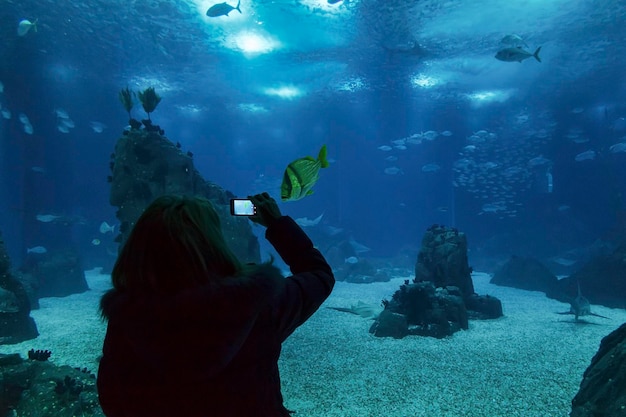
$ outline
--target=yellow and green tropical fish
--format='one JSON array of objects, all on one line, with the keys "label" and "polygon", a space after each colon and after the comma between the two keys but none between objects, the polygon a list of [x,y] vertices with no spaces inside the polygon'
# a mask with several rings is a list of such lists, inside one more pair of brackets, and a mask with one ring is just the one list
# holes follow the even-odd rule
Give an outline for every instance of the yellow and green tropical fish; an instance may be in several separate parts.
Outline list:
[{"label": "yellow and green tropical fish", "polygon": [[283,180],[281,187],[281,201],[295,201],[312,194],[313,192],[312,188],[319,178],[319,169],[326,168],[330,165],[327,160],[327,150],[326,145],[323,145],[316,159],[310,156],[305,157],[295,160],[288,165],[284,173]]}]

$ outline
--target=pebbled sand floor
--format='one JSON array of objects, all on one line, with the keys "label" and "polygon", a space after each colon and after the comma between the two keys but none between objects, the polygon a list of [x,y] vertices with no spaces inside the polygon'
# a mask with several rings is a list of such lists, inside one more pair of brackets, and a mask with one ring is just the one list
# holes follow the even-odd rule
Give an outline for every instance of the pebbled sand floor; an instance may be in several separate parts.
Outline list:
[{"label": "pebbled sand floor", "polygon": [[[490,285],[488,274],[476,273],[472,276],[477,293],[498,297],[503,303],[505,317],[495,320],[470,322],[470,329],[441,340],[409,336],[400,340],[376,338],[367,332],[372,322],[357,316],[325,308],[329,306],[349,307],[359,301],[377,303],[391,296],[408,277],[398,277],[387,283],[359,284],[337,283],[334,292],[321,309],[284,343],[280,364],[286,408],[296,411],[295,417],[419,417],[460,417],[565,417],[569,415],[571,400],[578,389],[583,373],[599,346],[601,339],[626,321],[626,311],[592,305],[592,311],[610,318],[588,317],[588,324],[575,323],[572,316],[555,314],[569,309],[569,305],[545,298],[544,294]],[[50,360],[55,363],[87,368],[95,372],[106,327],[97,314],[99,297],[109,286],[109,277],[94,270],[85,272],[91,291],[62,298],[40,299],[41,309],[31,312],[41,334],[37,339],[14,345],[0,346],[0,352],[26,354],[29,349],[49,349],[53,352]]]}]

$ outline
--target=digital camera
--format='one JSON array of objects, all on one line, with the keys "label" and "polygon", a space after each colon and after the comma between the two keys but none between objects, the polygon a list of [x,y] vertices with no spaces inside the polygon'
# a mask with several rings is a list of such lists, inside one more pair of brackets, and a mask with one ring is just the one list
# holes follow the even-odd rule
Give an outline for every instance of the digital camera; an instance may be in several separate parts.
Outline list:
[{"label": "digital camera", "polygon": [[256,214],[256,208],[252,201],[248,199],[230,199],[230,207],[231,215],[238,216],[251,216]]}]

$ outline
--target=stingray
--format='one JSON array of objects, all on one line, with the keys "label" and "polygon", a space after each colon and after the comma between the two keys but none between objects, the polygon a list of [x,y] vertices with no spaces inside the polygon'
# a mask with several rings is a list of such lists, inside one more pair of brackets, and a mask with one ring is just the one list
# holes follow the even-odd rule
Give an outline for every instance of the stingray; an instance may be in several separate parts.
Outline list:
[{"label": "stingray", "polygon": [[565,312],[559,312],[558,314],[566,315],[564,314],[575,315],[575,321],[579,323],[579,317],[584,316],[592,316],[609,319],[608,317],[597,314],[591,312],[590,303],[581,293],[580,287],[580,283],[578,281],[578,294],[570,303],[571,306],[569,311]]},{"label": "stingray", "polygon": [[352,305],[350,308],[338,307],[328,307],[328,308],[357,315],[367,319],[377,319],[381,313],[384,309],[382,306],[374,304],[370,304],[359,301],[356,305]]}]

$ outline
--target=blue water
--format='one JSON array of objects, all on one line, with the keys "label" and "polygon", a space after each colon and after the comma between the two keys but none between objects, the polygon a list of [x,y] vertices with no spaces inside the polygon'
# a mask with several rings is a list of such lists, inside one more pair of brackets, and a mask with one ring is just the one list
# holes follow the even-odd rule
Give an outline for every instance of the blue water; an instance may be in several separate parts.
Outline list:
[{"label": "blue water", "polygon": [[[454,1],[346,0],[330,5],[325,0],[241,1],[242,12],[210,19],[204,14],[213,1],[2,1],[0,5],[0,80],[3,85],[0,104],[12,117],[0,120],[0,229],[15,265],[31,247],[75,246],[88,263],[107,262],[115,251],[112,234],[102,235],[98,229],[103,220],[115,225],[115,209],[109,205],[109,157],[129,118],[116,97],[126,85],[137,91],[151,86],[164,98],[151,118],[164,129],[167,137],[193,153],[195,164],[204,177],[241,196],[266,190],[278,198],[281,175],[288,162],[305,155],[316,156],[322,144],[327,144],[332,166],[322,171],[313,196],[280,205],[285,214],[312,219],[323,213],[319,236],[329,225],[371,249],[367,256],[392,257],[407,247],[418,248],[424,230],[434,222],[454,226],[468,234],[471,261],[489,270],[489,264],[513,253],[543,258],[584,256],[597,239],[611,240],[623,229],[626,154],[610,147],[626,141],[625,5],[621,2],[523,1]],[[495,60],[496,51],[508,46],[500,41],[507,35],[518,34],[531,54],[541,45],[541,64],[531,57],[520,63]],[[37,29],[20,38],[16,29],[21,19],[37,20]],[[65,224],[42,224],[34,216],[49,213],[68,217]],[[59,108],[75,123],[60,132]],[[19,114],[27,115],[33,133],[28,135]],[[92,128],[92,120],[107,126],[100,133]],[[135,107],[133,117],[145,118],[142,109]],[[594,159],[575,160],[586,150]]]}]

